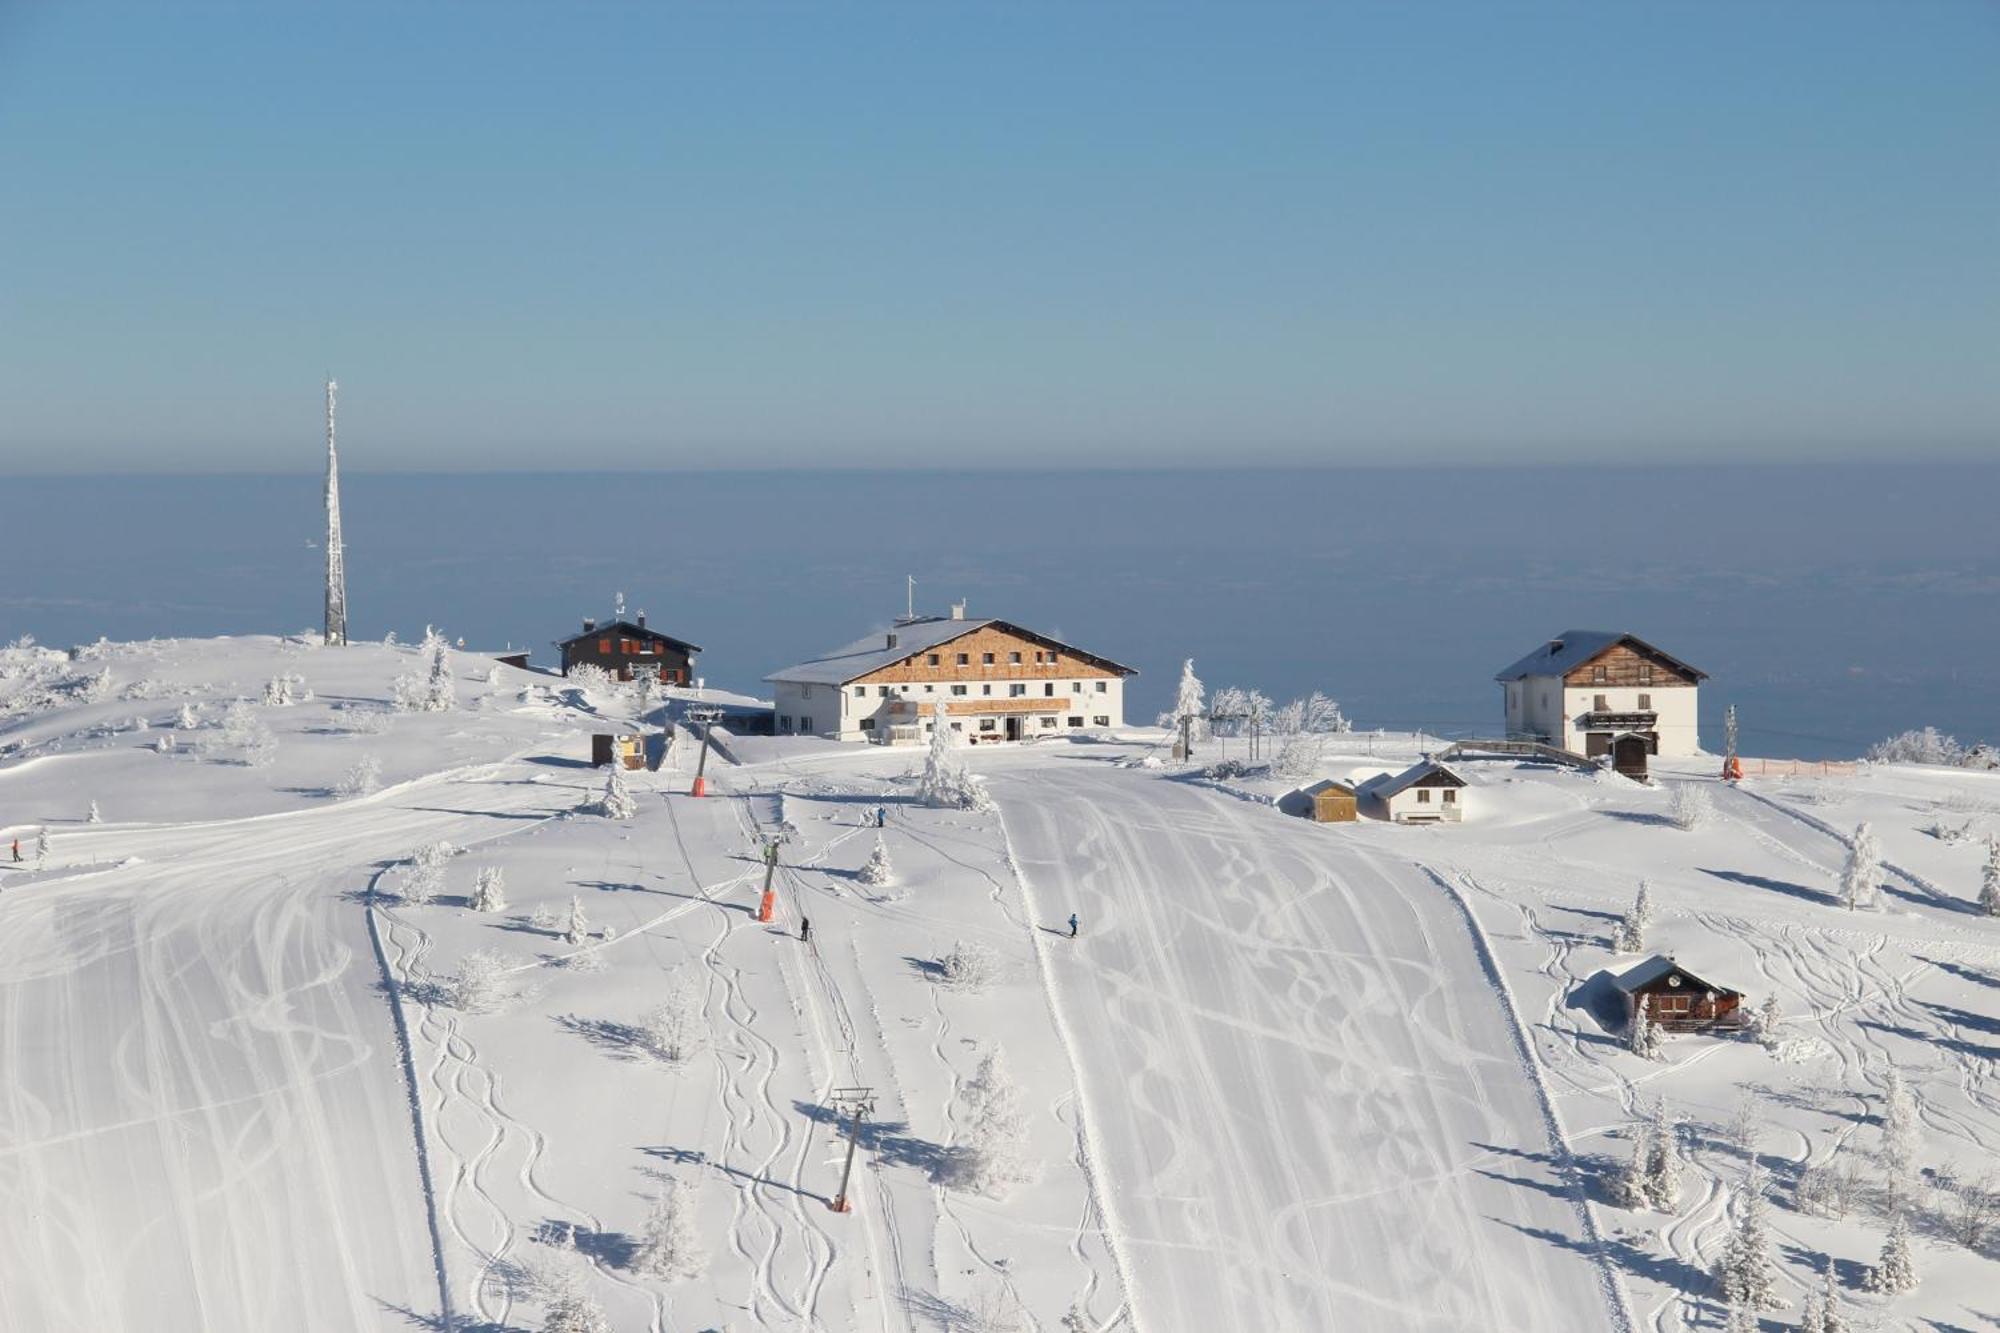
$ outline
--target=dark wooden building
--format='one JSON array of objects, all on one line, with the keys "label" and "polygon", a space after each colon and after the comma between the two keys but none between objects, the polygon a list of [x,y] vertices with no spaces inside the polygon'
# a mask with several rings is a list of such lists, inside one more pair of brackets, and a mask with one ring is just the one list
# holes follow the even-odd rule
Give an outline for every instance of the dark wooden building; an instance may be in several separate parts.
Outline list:
[{"label": "dark wooden building", "polygon": [[1652,1021],[1664,1030],[1677,1032],[1698,1031],[1716,1027],[1733,1027],[1742,1024],[1742,993],[1707,981],[1678,965],[1671,956],[1655,955],[1626,972],[1614,983],[1627,998],[1629,1019],[1643,1005]]},{"label": "dark wooden building", "polygon": [[647,627],[645,614],[641,613],[633,620],[617,619],[600,624],[587,618],[580,633],[559,642],[562,673],[568,675],[574,666],[586,663],[598,666],[621,680],[631,680],[638,672],[657,673],[663,684],[684,685],[691,683],[693,664],[701,648]]}]

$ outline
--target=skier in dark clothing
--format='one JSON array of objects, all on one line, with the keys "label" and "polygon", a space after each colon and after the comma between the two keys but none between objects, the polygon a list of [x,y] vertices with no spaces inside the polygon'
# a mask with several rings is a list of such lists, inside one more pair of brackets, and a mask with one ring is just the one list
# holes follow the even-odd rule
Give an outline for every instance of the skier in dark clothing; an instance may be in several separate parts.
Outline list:
[{"label": "skier in dark clothing", "polygon": [[12,859],[14,863],[19,863],[23,860],[21,852],[19,837],[12,839]]},{"label": "skier in dark clothing", "polygon": [[1073,911],[1069,917],[1068,921],[1069,929],[1069,934],[1071,938],[1076,938],[1079,930],[1079,919],[1077,914]]},{"label": "skier in dark clothing", "polygon": [[810,943],[811,935],[811,926],[809,918],[802,917],[800,925],[800,937],[802,942]]},{"label": "skier in dark clothing", "polygon": [[878,806],[876,813],[876,828],[886,828],[886,807]]}]

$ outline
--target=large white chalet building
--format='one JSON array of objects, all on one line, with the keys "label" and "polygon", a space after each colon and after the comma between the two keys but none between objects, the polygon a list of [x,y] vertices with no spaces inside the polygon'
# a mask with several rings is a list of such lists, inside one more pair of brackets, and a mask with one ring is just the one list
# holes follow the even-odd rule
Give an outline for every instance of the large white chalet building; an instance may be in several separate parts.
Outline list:
[{"label": "large white chalet building", "polygon": [[901,618],[890,628],[765,677],[773,686],[776,734],[806,734],[851,741],[920,742],[931,732],[934,707],[942,700],[952,728],[970,742],[1024,739],[1122,727],[1123,683],[1137,671],[1002,620],[966,618],[960,605],[950,615]]},{"label": "large white chalet building", "polygon": [[1510,738],[1532,739],[1589,757],[1609,755],[1620,737],[1634,737],[1645,744],[1646,752],[1670,758],[1701,755],[1697,725],[1698,685],[1707,675],[1630,634],[1573,630],[1551,639],[1495,676],[1503,688],[1507,732]]}]

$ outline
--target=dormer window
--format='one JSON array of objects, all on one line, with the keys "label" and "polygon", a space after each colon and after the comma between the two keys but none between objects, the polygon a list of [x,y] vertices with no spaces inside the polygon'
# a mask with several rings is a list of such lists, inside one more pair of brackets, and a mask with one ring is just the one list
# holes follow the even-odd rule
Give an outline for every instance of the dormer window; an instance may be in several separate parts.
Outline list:
[{"label": "dormer window", "polygon": [[1603,684],[1608,683],[1608,673],[1606,665],[1600,664],[1592,667],[1592,684]]}]

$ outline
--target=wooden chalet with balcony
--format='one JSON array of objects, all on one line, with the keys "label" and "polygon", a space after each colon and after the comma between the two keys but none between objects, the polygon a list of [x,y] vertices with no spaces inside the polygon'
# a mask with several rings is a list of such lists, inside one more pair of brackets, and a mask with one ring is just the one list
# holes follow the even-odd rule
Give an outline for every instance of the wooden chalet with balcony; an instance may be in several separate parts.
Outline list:
[{"label": "wooden chalet with balcony", "polygon": [[568,675],[575,666],[587,663],[601,668],[621,680],[630,680],[640,673],[656,674],[662,684],[685,685],[691,683],[694,660],[701,651],[699,647],[649,628],[643,611],[631,620],[617,618],[601,623],[585,618],[580,633],[558,642],[563,675]]},{"label": "wooden chalet with balcony", "polygon": [[1613,983],[1626,998],[1628,1023],[1643,1006],[1651,1021],[1667,1032],[1688,1032],[1741,1026],[1745,1020],[1740,992],[1706,981],[1676,963],[1672,956],[1656,955],[1630,969]]},{"label": "wooden chalet with balcony", "polygon": [[1697,725],[1698,686],[1707,674],[1633,635],[1613,632],[1572,630],[1551,639],[1495,676],[1503,689],[1508,738],[1536,742],[1594,759],[1610,758],[1619,772],[1644,778],[1650,755],[1689,757],[1701,754]]}]

